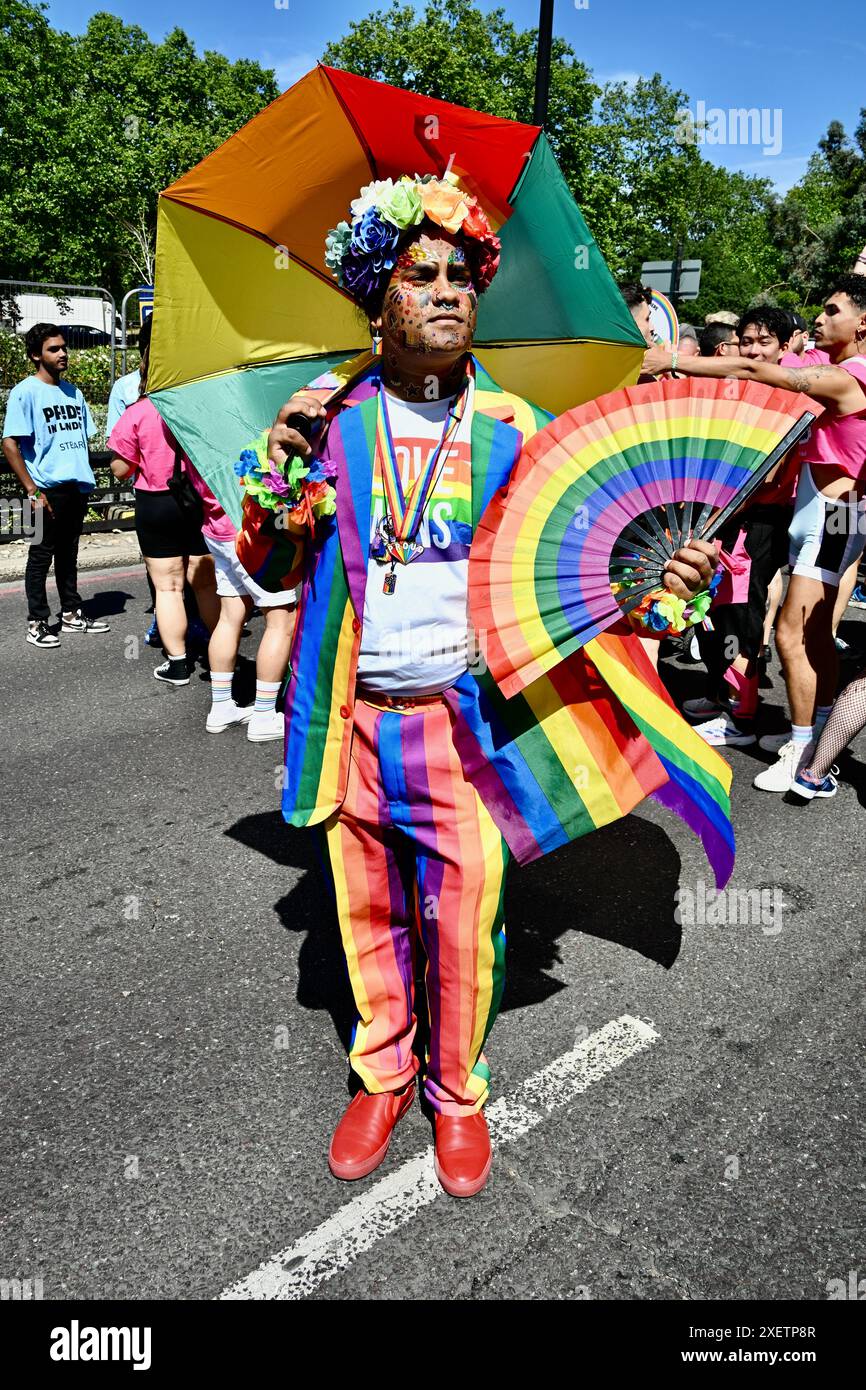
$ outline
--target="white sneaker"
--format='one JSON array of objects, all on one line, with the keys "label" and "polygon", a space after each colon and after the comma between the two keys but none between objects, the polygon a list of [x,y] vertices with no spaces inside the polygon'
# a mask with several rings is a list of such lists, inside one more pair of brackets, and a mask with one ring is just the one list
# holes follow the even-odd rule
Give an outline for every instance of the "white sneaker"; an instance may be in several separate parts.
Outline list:
[{"label": "white sneaker", "polygon": [[776,793],[783,793],[791,789],[798,771],[807,758],[811,758],[814,748],[812,742],[806,745],[796,744],[789,739],[779,750],[777,761],[754,778],[753,786],[764,791]]},{"label": "white sneaker", "polygon": [[211,707],[206,720],[206,730],[211,733],[219,733],[231,725],[239,723],[247,723],[252,718],[253,706],[245,707],[239,707],[232,699],[219,702]]},{"label": "white sneaker", "polygon": [[50,648],[59,647],[60,639],[50,631],[46,622],[42,620],[34,620],[28,622],[26,642],[39,647]]},{"label": "white sneaker", "polygon": [[753,745],[756,741],[755,734],[741,731],[729,716],[722,715],[696,726],[694,730],[704,741],[713,746],[728,746],[743,747]]},{"label": "white sneaker", "polygon": [[787,732],[780,734],[770,734],[762,736],[759,740],[759,746],[762,750],[767,752],[778,753],[785,744],[791,741],[791,733],[789,729]]},{"label": "white sneaker", "polygon": [[266,712],[253,713],[247,727],[247,739],[252,742],[261,742],[284,738],[285,723],[283,714],[275,710]]},{"label": "white sneaker", "polygon": [[726,713],[725,708],[716,700],[704,698],[699,698],[685,701],[682,707],[682,714],[691,721],[700,722],[707,720],[714,720]]}]

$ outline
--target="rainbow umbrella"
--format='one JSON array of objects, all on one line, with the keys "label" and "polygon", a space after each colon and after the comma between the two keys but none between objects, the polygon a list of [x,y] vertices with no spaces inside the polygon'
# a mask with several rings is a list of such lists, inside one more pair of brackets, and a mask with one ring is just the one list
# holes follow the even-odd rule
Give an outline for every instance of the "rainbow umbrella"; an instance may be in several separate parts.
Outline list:
[{"label": "rainbow umbrella", "polygon": [[475,352],[497,383],[556,413],[635,380],[645,346],[539,128],[473,111],[319,65],[161,195],[159,202],[154,311],[149,390],[159,410],[233,519],[239,522],[241,495],[232,463],[294,389],[370,348],[367,324],[347,295],[339,289],[324,264],[325,234],[347,215],[348,204],[371,179],[452,172],[479,201],[502,241],[501,268],[480,303]]}]

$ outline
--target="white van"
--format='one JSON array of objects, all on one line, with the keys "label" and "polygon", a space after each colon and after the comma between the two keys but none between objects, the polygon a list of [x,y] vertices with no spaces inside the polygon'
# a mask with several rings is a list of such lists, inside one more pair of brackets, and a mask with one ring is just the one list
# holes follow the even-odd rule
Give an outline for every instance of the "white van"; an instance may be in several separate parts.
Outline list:
[{"label": "white van", "polygon": [[[2,307],[1,325],[22,335],[39,322],[54,323],[66,329],[70,347],[105,346],[110,344],[112,333],[116,342],[120,342],[120,322],[118,314],[113,315],[110,302],[99,297],[74,295],[64,298],[59,292],[47,289],[43,292],[23,292],[0,296]],[[10,314],[10,301],[14,303],[16,312]]]}]

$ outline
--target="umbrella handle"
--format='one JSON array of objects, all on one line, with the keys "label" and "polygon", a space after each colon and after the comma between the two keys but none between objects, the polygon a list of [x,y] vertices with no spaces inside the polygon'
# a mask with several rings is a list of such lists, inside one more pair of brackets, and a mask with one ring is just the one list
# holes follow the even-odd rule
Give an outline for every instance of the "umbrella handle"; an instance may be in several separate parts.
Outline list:
[{"label": "umbrella handle", "polygon": [[322,417],[312,418],[300,412],[289,416],[285,422],[287,427],[295,430],[305,438],[308,443],[312,442],[313,434],[320,430],[323,423]]}]

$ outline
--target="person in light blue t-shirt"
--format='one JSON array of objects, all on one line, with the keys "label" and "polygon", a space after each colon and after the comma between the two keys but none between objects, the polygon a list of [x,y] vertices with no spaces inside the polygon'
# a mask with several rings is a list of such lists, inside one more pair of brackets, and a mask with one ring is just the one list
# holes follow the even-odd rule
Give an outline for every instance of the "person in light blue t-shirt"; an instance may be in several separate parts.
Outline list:
[{"label": "person in light blue t-shirt", "polygon": [[113,384],[109,397],[107,409],[106,438],[110,435],[111,431],[118,422],[127,408],[139,399],[141,386],[141,372],[137,369],[120,377]]},{"label": "person in light blue t-shirt", "polygon": [[33,325],[24,338],[28,357],[35,367],[34,374],[16,385],[9,394],[3,432],[3,454],[34,508],[34,534],[29,548],[25,576],[28,611],[27,642],[40,647],[56,647],[60,640],[49,628],[50,611],[45,583],[53,560],[61,608],[61,630],[65,633],[108,632],[107,624],[85,617],[77,584],[78,547],[87,505],[87,495],[96,485],[89,459],[88,438],[96,431],[81,390],[61,378],[69,362],[64,332],[54,324]]},{"label": "person in light blue t-shirt", "polygon": [[[139,369],[135,370],[120,377],[114,382],[109,396],[107,412],[106,437],[110,436],[111,432],[129,406],[139,399],[141,392],[141,373]],[[139,353],[143,357],[149,346],[152,329],[152,316],[145,320],[140,330],[138,343]]]}]

